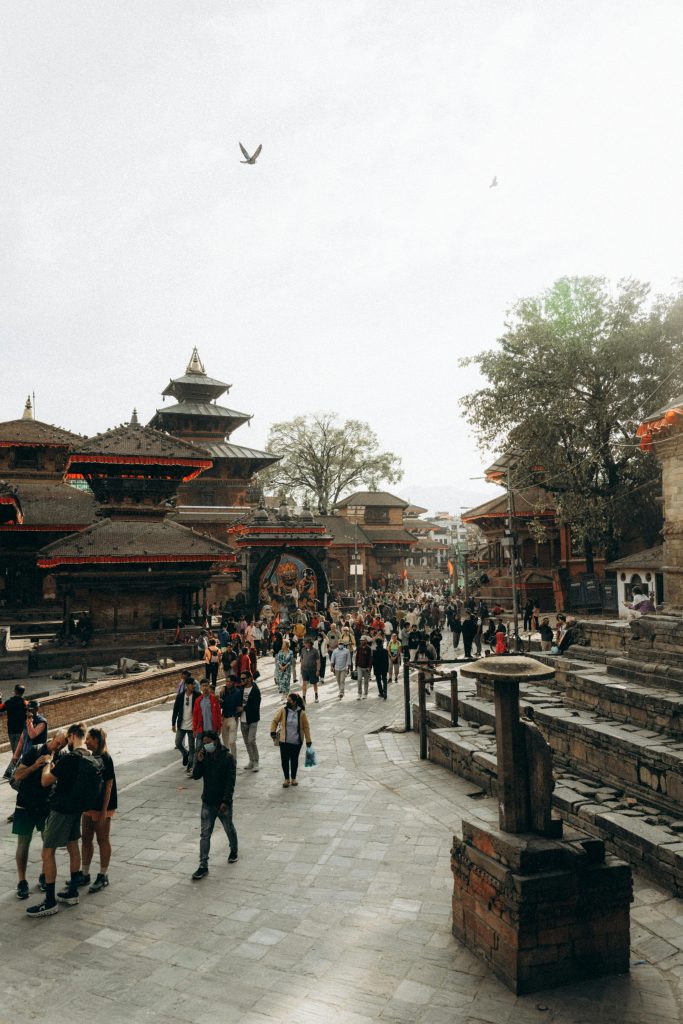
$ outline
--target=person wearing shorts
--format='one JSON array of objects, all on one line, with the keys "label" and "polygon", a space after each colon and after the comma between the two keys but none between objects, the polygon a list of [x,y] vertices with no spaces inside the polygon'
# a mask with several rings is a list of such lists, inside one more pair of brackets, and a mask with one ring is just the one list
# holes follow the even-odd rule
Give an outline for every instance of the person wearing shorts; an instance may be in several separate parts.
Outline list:
[{"label": "person wearing shorts", "polygon": [[[41,785],[46,788],[54,787],[50,800],[50,809],[44,831],[42,856],[45,881],[45,896],[44,901],[26,909],[27,915],[36,919],[51,916],[59,911],[57,900],[67,905],[79,904],[78,888],[80,877],[80,850],[79,846],[81,809],[73,809],[70,798],[79,773],[81,752],[86,753],[85,728],[80,722],[69,727],[67,734],[68,753],[42,766]],[[71,876],[67,888],[56,895],[56,849],[66,846],[69,855]]]},{"label": "person wearing shorts", "polygon": [[[91,727],[86,736],[86,745],[89,751],[101,760],[103,767],[103,793],[102,802],[99,807],[84,811],[81,823],[82,833],[82,860],[80,885],[89,885],[88,894],[97,893],[109,885],[108,870],[111,857],[111,846],[110,837],[111,821],[117,808],[117,787],[113,760],[108,752],[106,742],[106,732],[98,727]],[[92,884],[89,871],[94,851],[94,838],[96,838],[99,852],[100,870]]]},{"label": "person wearing shorts", "polygon": [[[17,837],[16,860],[18,880],[16,896],[23,901],[29,897],[29,886],[26,878],[29,850],[34,831],[43,834],[48,813],[49,790],[41,786],[41,775],[43,766],[51,763],[52,759],[67,743],[66,732],[59,731],[46,744],[30,747],[17,766],[14,777],[18,788],[12,830]],[[42,873],[39,880],[41,887],[45,883]]]}]

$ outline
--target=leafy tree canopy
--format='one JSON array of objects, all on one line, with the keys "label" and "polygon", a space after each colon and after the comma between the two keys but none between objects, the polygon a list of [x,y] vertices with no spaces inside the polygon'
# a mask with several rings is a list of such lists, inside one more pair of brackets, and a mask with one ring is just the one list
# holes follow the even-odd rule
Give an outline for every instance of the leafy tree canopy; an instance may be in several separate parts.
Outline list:
[{"label": "leafy tree canopy", "polygon": [[398,457],[390,452],[380,450],[377,436],[366,422],[351,420],[341,423],[335,413],[321,412],[272,425],[268,436],[268,449],[282,456],[282,460],[259,477],[265,488],[282,489],[295,499],[311,501],[321,514],[326,514],[344,494],[362,484],[371,489],[377,489],[381,483],[396,483],[403,475]]},{"label": "leafy tree canopy", "polygon": [[627,529],[638,529],[645,543],[654,543],[661,523],[657,464],[651,455],[641,452],[634,435],[637,424],[683,389],[683,293],[651,299],[648,285],[631,279],[621,280],[613,292],[603,277],[562,278],[540,296],[520,300],[508,313],[504,332],[495,347],[462,362],[478,366],[486,384],[460,401],[482,448],[514,451],[516,468],[510,473],[513,488],[535,482],[552,494],[561,519],[583,543],[590,562],[593,548],[605,548],[608,559],[618,557],[619,540]]}]

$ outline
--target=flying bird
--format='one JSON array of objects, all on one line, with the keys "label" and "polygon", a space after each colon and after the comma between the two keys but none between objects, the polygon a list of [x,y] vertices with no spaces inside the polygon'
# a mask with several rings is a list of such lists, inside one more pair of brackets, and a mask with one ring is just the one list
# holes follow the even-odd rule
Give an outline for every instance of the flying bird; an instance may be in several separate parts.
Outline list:
[{"label": "flying bird", "polygon": [[245,158],[245,159],[239,162],[247,164],[255,164],[257,159],[260,154],[263,146],[259,144],[259,145],[252,156],[250,156],[244,146],[240,142],[239,144],[241,151]]},{"label": "flying bird", "polygon": [[494,176],[489,187],[490,188],[497,187],[499,183],[498,182],[497,176]]}]

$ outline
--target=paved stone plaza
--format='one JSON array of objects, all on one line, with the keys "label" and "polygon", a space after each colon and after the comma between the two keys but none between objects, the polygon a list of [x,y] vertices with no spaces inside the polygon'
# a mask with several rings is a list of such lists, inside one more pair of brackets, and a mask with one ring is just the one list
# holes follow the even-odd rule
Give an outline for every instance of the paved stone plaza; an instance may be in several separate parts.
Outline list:
[{"label": "paved stone plaza", "polygon": [[[11,825],[2,824],[0,968],[0,1023],[63,1019],[114,1024],[216,1020],[246,1024],[399,1021],[444,1024],[553,1022],[557,1024],[670,1024],[683,1016],[683,904],[638,876],[632,916],[632,974],[525,997],[515,997],[450,935],[450,845],[463,816],[494,822],[498,814],[492,801],[471,799],[476,788],[429,762],[419,762],[416,736],[390,731],[403,725],[401,693],[393,685],[388,701],[356,701],[352,688],[341,703],[331,682],[321,688],[321,703],[308,708],[319,766],[301,772],[299,789],[282,790],[279,757],[268,736],[269,719],[278,702],[272,683],[272,660],[265,660],[263,678],[264,709],[260,730],[261,772],[241,772],[246,760],[241,738],[234,815],[240,842],[240,862],[229,867],[223,831],[215,831],[209,877],[196,884],[189,879],[198,862],[199,784],[187,780],[172,744],[170,704],[111,721],[109,747],[117,765],[120,810],[112,828],[114,850],[110,888],[42,922],[29,920],[16,896]],[[2,822],[13,807],[12,790],[0,786]],[[29,879],[37,882],[39,844],[34,845]],[[59,855],[60,881],[66,876],[65,854]]]}]

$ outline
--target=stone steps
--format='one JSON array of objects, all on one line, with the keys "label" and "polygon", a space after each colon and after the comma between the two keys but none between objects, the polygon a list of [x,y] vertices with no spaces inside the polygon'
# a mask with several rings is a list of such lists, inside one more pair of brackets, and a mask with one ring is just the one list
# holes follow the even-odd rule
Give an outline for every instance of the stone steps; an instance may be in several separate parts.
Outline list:
[{"label": "stone steps", "polygon": [[[662,732],[608,719],[593,712],[568,706],[563,695],[551,687],[537,684],[522,687],[521,704],[533,706],[535,717],[553,751],[555,761],[569,770],[593,775],[612,786],[625,789],[632,795],[654,803],[678,818],[683,800],[683,737],[670,736]],[[462,719],[482,725],[494,726],[493,699],[463,686],[459,700],[459,715]],[[450,688],[436,685],[435,705],[446,713],[450,723]]]},{"label": "stone steps", "polygon": [[648,677],[642,676],[647,682],[627,682],[621,675],[614,672],[613,662],[603,666],[592,662],[575,659],[570,662],[558,657],[543,653],[536,656],[539,660],[556,668],[556,678],[550,685],[563,693],[567,701],[573,705],[594,711],[603,716],[652,730],[669,732],[674,736],[683,736],[683,694],[674,688],[668,689],[662,686],[648,684]]},{"label": "stone steps", "polygon": [[[610,851],[627,860],[638,870],[671,889],[678,896],[683,896],[683,823],[660,813],[653,807],[624,795],[623,790],[607,786],[601,781],[558,768],[552,806],[568,824],[575,826],[602,840]],[[497,796],[497,764],[495,739],[490,726],[477,727],[467,722],[457,727],[449,726],[450,718],[443,710],[430,708],[429,759],[479,786],[486,795]]]}]

